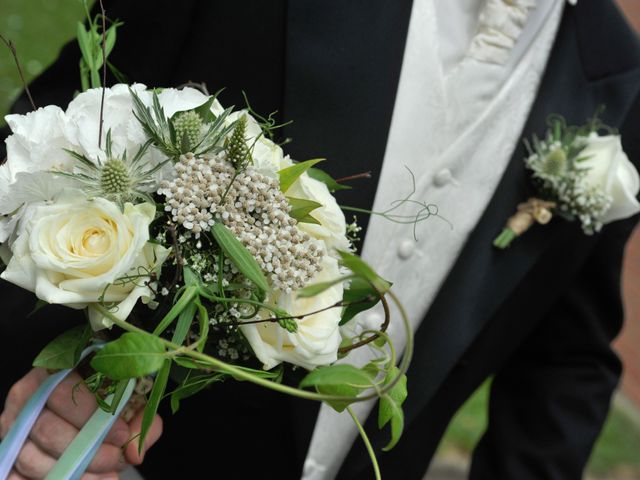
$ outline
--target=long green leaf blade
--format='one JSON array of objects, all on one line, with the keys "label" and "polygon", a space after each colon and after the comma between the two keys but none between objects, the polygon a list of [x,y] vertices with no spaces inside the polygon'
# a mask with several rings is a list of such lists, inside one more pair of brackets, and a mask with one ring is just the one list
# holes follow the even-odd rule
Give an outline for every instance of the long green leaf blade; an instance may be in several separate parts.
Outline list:
[{"label": "long green leaf blade", "polygon": [[269,285],[255,258],[249,252],[245,247],[233,234],[228,228],[218,221],[212,228],[212,233],[216,241],[223,251],[226,256],[231,260],[239,271],[260,289],[265,292],[269,290]]},{"label": "long green leaf blade", "polygon": [[301,175],[314,165],[326,159],[318,158],[297,163],[289,167],[283,169],[278,172],[280,181],[280,188],[282,192],[286,192]]},{"label": "long green leaf blade", "polygon": [[149,400],[144,410],[139,438],[138,451],[141,452],[144,446],[144,441],[152,424],[154,418],[156,414],[161,400],[165,392],[172,363],[170,359],[166,359],[156,377],[149,397]]}]

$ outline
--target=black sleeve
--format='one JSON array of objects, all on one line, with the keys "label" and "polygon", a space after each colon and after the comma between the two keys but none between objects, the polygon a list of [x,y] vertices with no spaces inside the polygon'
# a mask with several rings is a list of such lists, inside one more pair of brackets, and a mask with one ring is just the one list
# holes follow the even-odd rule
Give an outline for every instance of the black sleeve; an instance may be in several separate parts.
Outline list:
[{"label": "black sleeve", "polygon": [[[625,245],[638,220],[636,216],[605,226],[596,246],[572,284],[523,344],[496,374],[491,387],[488,428],[474,453],[470,478],[474,480],[505,478],[524,480],[532,479],[579,479],[608,413],[611,397],[618,384],[621,373],[621,364],[610,344],[621,330],[623,318],[621,291],[621,274]],[[624,149],[637,168],[640,162],[640,140],[636,132],[640,127],[640,103],[636,100],[631,107],[621,131]]]},{"label": "black sleeve", "polygon": [[497,373],[491,387],[488,428],[474,453],[470,478],[474,480],[503,478],[532,479],[579,479],[607,415],[611,396],[617,386],[621,372],[621,365],[610,344],[621,328],[623,314],[620,296],[620,273],[625,243],[636,222],[635,218],[608,226],[597,248],[566,295],[559,301],[544,320]]}]

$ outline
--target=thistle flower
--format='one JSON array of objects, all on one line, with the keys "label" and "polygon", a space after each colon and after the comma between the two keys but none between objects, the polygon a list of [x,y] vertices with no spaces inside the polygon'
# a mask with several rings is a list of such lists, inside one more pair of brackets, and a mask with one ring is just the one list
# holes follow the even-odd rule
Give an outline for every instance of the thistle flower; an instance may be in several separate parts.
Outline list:
[{"label": "thistle flower", "polygon": [[251,161],[251,155],[246,142],[246,135],[247,119],[245,114],[237,120],[232,134],[226,142],[225,149],[227,156],[227,160],[238,170],[243,170]]},{"label": "thistle flower", "polygon": [[199,155],[210,153],[214,154],[223,150],[224,139],[234,128],[234,124],[227,124],[227,118],[231,112],[231,108],[226,109],[218,115],[214,115],[211,111],[211,106],[215,100],[215,96],[209,97],[205,103],[194,109],[177,113],[172,118],[168,118],[160,102],[158,95],[154,92],[152,96],[152,107],[147,107],[137,94],[131,89],[132,98],[134,103],[134,115],[141,125],[146,135],[152,142],[154,146],[167,156],[177,161],[181,155],[188,153]]},{"label": "thistle flower", "polygon": [[74,173],[60,172],[56,173],[69,177],[80,183],[87,194],[92,197],[101,197],[117,203],[121,207],[127,202],[133,202],[137,200],[152,201],[149,195],[154,189],[156,185],[154,175],[168,160],[152,167],[148,161],[142,160],[152,142],[150,140],[141,146],[133,158],[129,159],[125,150],[120,157],[113,154],[111,132],[108,130],[106,138],[106,158],[103,162],[99,157],[95,163],[86,157],[71,150],[66,151],[78,161]]},{"label": "thistle flower", "polygon": [[567,155],[564,149],[560,148],[556,148],[547,154],[545,158],[543,158],[541,168],[544,173],[550,176],[557,177],[562,177],[567,169]]},{"label": "thistle flower", "polygon": [[186,153],[192,150],[200,142],[202,131],[204,124],[199,114],[194,111],[185,111],[177,114],[173,121],[173,126],[175,130],[177,139],[181,143],[182,151]]}]

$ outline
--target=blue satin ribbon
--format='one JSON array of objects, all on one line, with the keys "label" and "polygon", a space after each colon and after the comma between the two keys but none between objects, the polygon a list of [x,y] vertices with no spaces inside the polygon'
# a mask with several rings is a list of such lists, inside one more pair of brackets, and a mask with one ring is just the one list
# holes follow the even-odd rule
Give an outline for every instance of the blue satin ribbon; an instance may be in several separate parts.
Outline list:
[{"label": "blue satin ribbon", "polygon": [[[98,408],[66,450],[46,479],[51,480],[79,480],[87,468],[111,428],[129,399],[136,384],[136,379],[131,379],[115,413],[109,413]],[[0,480],[6,480],[32,428],[44,407],[49,397],[57,387],[73,369],[66,369],[58,372],[48,377],[24,406],[4,439],[0,444]],[[97,344],[86,348],[81,355],[81,359],[103,347]]]}]

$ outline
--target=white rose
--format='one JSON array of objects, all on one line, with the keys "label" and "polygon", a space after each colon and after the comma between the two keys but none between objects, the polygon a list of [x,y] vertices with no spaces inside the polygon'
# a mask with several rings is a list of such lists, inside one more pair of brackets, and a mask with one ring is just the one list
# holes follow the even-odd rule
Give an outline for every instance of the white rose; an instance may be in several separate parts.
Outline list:
[{"label": "white rose", "polygon": [[[198,90],[190,87],[186,87],[182,89],[168,88],[164,89],[158,94],[158,98],[166,116],[171,118],[176,112],[191,110],[200,106],[207,102],[210,97]],[[217,116],[221,114],[224,110],[217,99],[211,104],[211,112]],[[151,94],[149,94],[147,98],[151,107]]]},{"label": "white rose", "polygon": [[589,170],[585,178],[589,185],[600,187],[612,198],[611,206],[600,220],[604,224],[628,217],[640,211],[640,204],[636,197],[640,189],[640,177],[637,171],[622,149],[621,139],[619,135],[598,136],[595,132],[587,138],[587,147],[581,152],[580,157],[586,157],[579,165]]},{"label": "white rose", "polygon": [[330,192],[325,183],[312,178],[305,172],[286,192],[287,196],[315,201],[323,205],[310,213],[321,224],[299,223],[298,228],[304,231],[314,238],[323,241],[331,253],[331,249],[349,250],[350,244],[346,236],[346,223],[344,215],[335,198]]},{"label": "white rose", "polygon": [[73,131],[64,113],[58,106],[48,106],[23,115],[14,114],[5,117],[12,134],[6,139],[7,155],[7,161],[0,166],[0,196],[6,195],[10,191],[9,187],[15,180],[18,173],[30,173],[55,169],[69,170],[75,161],[64,149],[73,149],[76,145],[73,136]]},{"label": "white rose", "polygon": [[[103,89],[91,89],[78,95],[64,111],[55,106],[48,106],[24,115],[10,115],[5,118],[13,134],[7,138],[7,162],[0,166],[0,215],[11,213],[20,206],[15,203],[27,204],[44,200],[41,187],[46,181],[44,172],[56,171],[71,172],[78,162],[65,150],[71,150],[94,161],[105,158],[105,153],[98,145],[100,108]],[[137,84],[130,86],[119,84],[105,90],[104,117],[102,144],[103,148],[107,131],[111,132],[112,148],[115,155],[121,155],[126,149],[130,159],[147,140],[141,126],[133,114],[133,103],[129,88],[136,92],[146,105],[151,103],[151,96],[144,85]],[[12,234],[17,219],[0,218],[0,241],[4,242]],[[148,149],[144,159],[154,166],[166,159],[157,149]],[[49,176],[50,186],[46,188],[47,195],[51,192],[66,187],[59,180]],[[156,174],[158,180],[162,179],[166,169]]]},{"label": "white rose", "polygon": [[[285,361],[311,370],[318,366],[330,364],[336,361],[341,339],[339,325],[342,308],[331,308],[325,311],[304,317],[301,321],[297,319],[298,329],[296,333],[290,333],[276,323],[268,322],[241,326],[241,330],[249,342],[257,358],[262,362],[265,369],[270,369]],[[343,284],[338,283],[321,294],[314,297],[298,299],[295,293],[283,294],[277,299],[277,306],[293,316],[303,315],[329,307],[343,299]],[[324,282],[337,279],[340,275],[337,259],[325,255],[321,270],[309,284]],[[264,317],[272,315],[269,313],[264,313]]]},{"label": "white rose", "polygon": [[134,155],[140,146],[145,143],[146,137],[142,128],[133,113],[134,107],[129,88],[142,98],[146,98],[145,86],[141,84],[135,84],[130,87],[124,84],[118,84],[104,90],[104,105],[101,149],[98,144],[100,130],[99,126],[101,103],[103,92],[101,88],[90,89],[76,96],[67,107],[65,114],[68,123],[73,132],[73,140],[81,147],[72,149],[79,153],[84,154],[94,161],[99,157],[104,159],[104,144],[107,131],[111,131],[112,148],[115,155],[121,155],[126,149],[129,156]]},{"label": "white rose", "polygon": [[152,204],[126,205],[123,212],[113,203],[101,198],[91,200],[78,198],[79,192],[48,205],[32,205],[26,208],[18,237],[11,246],[11,257],[6,269],[0,276],[4,279],[36,294],[39,299],[51,304],[61,304],[78,309],[89,307],[90,320],[94,329],[112,326],[92,305],[102,301],[108,304],[116,304],[113,312],[119,319],[126,319],[138,299],[142,298],[143,302],[152,299],[152,291],[145,284],[149,277],[145,276],[126,281],[124,276],[145,274],[158,269],[168,255],[168,250],[161,246],[149,243],[149,226],[155,216],[155,208]]}]

